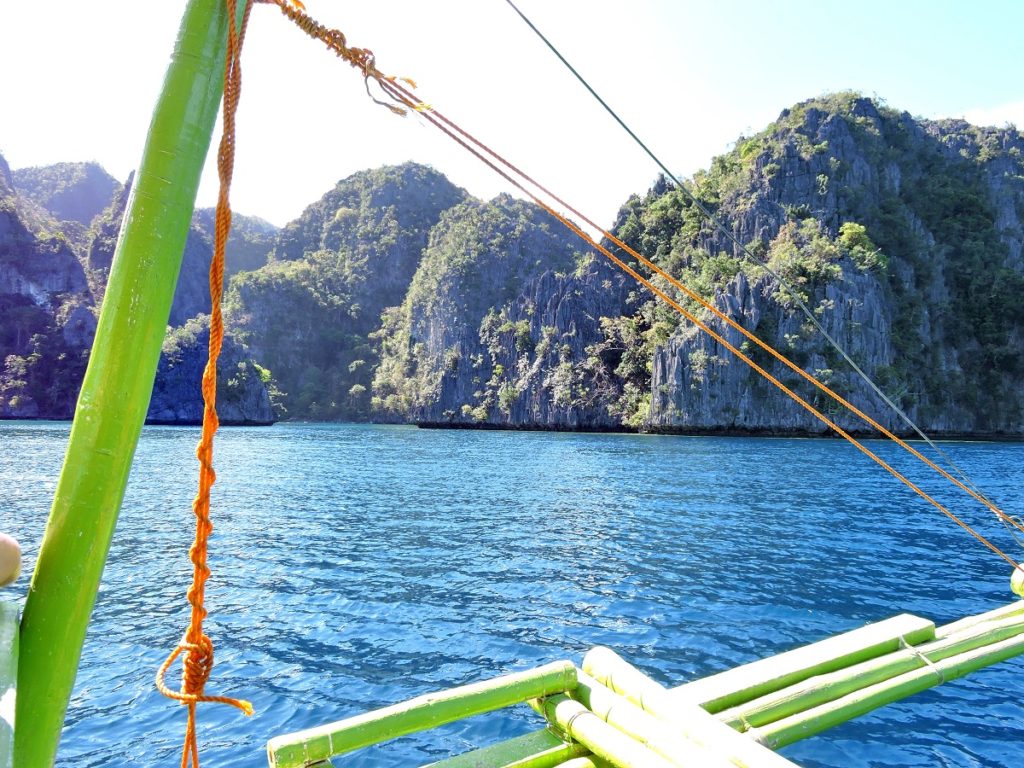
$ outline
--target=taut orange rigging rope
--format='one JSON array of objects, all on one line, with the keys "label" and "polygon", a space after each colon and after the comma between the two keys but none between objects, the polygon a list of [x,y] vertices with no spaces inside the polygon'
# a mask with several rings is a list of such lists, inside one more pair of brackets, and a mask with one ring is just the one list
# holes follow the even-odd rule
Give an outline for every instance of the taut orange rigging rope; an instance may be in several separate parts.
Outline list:
[{"label": "taut orange rigging rope", "polygon": [[[189,552],[193,566],[193,582],[186,595],[191,608],[189,625],[182,639],[157,672],[156,685],[164,695],[177,700],[188,707],[186,732],[181,761],[182,768],[192,765],[199,768],[199,761],[195,719],[197,703],[214,702],[232,705],[251,716],[253,709],[249,701],[203,694],[214,663],[213,642],[203,631],[205,584],[211,572],[207,564],[208,539],[213,528],[210,518],[210,493],[215,477],[212,461],[214,436],[219,425],[216,409],[217,363],[223,340],[223,323],[220,304],[223,290],[225,248],[231,222],[229,192],[233,170],[235,145],[235,119],[241,88],[240,54],[251,9],[251,0],[246,0],[241,22],[236,31],[235,18],[236,0],[226,0],[228,34],[223,97],[223,132],[218,151],[217,162],[220,186],[216,210],[214,251],[209,276],[211,303],[208,356],[202,379],[204,406],[202,433],[196,454],[200,464],[198,492],[193,502],[196,525],[195,538]],[[164,682],[165,673],[180,654],[183,660],[182,684],[179,690],[172,690]]]},{"label": "taut orange rigging rope", "polygon": [[[276,5],[308,35],[323,42],[339,56],[362,70],[367,83],[372,77],[392,99],[410,109],[422,113],[424,118],[475,156],[605,256],[778,388],[785,394],[963,528],[1015,568],[1022,568],[1014,560],[942,504],[806,401],[660,289],[524,186],[525,182],[566,208],[615,244],[721,320],[735,329],[805,379],[995,513],[1001,519],[1024,531],[1024,525],[1005,513],[982,495],[951,475],[907,443],[746,329],[716,307],[562,200],[515,166],[403,87],[396,77],[383,75],[376,67],[372,52],[365,49],[348,48],[342,32],[328,29],[282,0],[260,0]],[[485,154],[504,166],[508,172],[498,167]],[[519,177],[522,183],[510,176],[509,172]]]},{"label": "taut orange rigging rope", "polygon": [[[959,475],[963,483],[955,480],[943,470],[827,389],[827,393],[859,416],[990,509],[1007,527],[1019,545],[1021,540],[1013,533],[1012,527],[1024,532],[1024,523],[1018,518],[1008,516],[983,496],[963,470],[879,387],[830,334],[798,294],[777,271],[773,270],[768,263],[754,255],[748,247],[741,242],[736,233],[724,226],[711,212],[654,153],[597,92],[583,76],[512,0],[504,0],[603,108],[691,202],[711,225],[732,244],[749,262],[762,268],[791,294],[791,299],[823,337],[840,355],[857,375],[924,441]],[[797,370],[801,376],[806,377],[804,370]],[[561,205],[566,204],[556,198]]]}]

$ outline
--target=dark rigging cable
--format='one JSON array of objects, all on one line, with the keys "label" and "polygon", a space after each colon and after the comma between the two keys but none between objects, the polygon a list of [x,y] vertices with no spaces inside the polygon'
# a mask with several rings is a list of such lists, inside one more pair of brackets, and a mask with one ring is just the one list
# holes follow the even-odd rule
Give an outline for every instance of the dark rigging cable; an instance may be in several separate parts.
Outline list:
[{"label": "dark rigging cable", "polygon": [[[850,356],[837,341],[823,326],[811,310],[784,278],[749,250],[734,233],[724,226],[708,209],[654,153],[608,104],[554,45],[518,7],[512,0],[504,0],[608,113],[703,215],[709,223],[737,247],[744,258],[762,268],[782,286],[818,331],[872,390],[934,451],[958,474],[965,483],[981,497],[986,498],[969,477],[946,452],[941,449],[868,375]],[[1014,533],[1005,520],[1000,519],[1018,544],[1024,547],[1024,542]]]}]

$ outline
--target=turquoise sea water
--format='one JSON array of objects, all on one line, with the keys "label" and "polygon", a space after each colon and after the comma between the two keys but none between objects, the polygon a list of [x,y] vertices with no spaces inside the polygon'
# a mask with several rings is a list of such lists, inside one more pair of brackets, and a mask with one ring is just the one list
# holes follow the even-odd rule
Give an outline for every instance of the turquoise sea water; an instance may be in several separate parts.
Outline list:
[{"label": "turquoise sea water", "polygon": [[[251,698],[258,713],[248,720],[234,709],[209,704],[199,710],[204,766],[264,766],[263,744],[269,737],[346,716],[423,693],[566,657],[577,661],[592,644],[607,644],[668,686],[908,610],[942,623],[1010,601],[1006,565],[844,443],[833,441],[434,431],[395,427],[287,424],[264,429],[223,429],[218,439],[208,630],[218,649],[209,692]],[[185,600],[198,429],[145,429],[99,595],[57,763],[71,768],[176,765],[185,712],[153,690],[152,676],[187,624]],[[783,751],[802,766],[1018,766],[1024,763],[1024,662],[1014,660],[942,686]],[[21,539],[31,568],[59,469],[69,425],[0,422],[0,526]],[[536,716],[523,706],[509,714],[485,716],[364,753],[344,763],[355,766],[416,765],[538,727]],[[1009,512],[1024,513],[1024,444],[949,443],[946,449]],[[1016,546],[985,513],[915,469],[915,473],[1005,548]],[[4,596],[25,594],[27,574]],[[896,456],[893,446],[873,444],[887,456]]]}]

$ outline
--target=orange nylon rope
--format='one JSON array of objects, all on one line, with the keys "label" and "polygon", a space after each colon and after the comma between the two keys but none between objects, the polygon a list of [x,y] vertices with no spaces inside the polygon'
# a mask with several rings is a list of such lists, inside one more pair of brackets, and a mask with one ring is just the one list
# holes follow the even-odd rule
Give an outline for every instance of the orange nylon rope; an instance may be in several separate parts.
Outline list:
[{"label": "orange nylon rope", "polygon": [[[188,706],[186,732],[181,761],[182,768],[190,765],[199,768],[198,743],[196,733],[196,707],[199,702],[216,702],[235,706],[250,716],[254,711],[249,701],[220,696],[204,695],[204,688],[214,664],[213,641],[203,632],[205,584],[211,572],[207,564],[208,539],[213,528],[210,518],[210,492],[216,476],[212,465],[214,436],[219,425],[216,409],[217,362],[223,341],[223,323],[220,304],[223,290],[224,253],[231,222],[229,191],[233,171],[235,144],[235,119],[241,88],[240,54],[251,8],[251,0],[245,3],[240,29],[235,29],[235,0],[225,0],[229,22],[223,98],[223,131],[217,158],[220,187],[216,211],[214,252],[209,275],[211,306],[208,357],[202,380],[204,407],[202,435],[195,453],[200,464],[198,492],[193,502],[196,525],[195,539],[190,549],[190,558],[193,564],[193,580],[186,596],[191,606],[190,623],[182,639],[157,672],[156,684],[161,693]],[[171,690],[164,682],[165,674],[177,657],[183,654],[182,684],[178,691]]]},{"label": "orange nylon rope", "polygon": [[[262,0],[276,5],[309,35],[324,42],[341,57],[362,68],[366,79],[373,78],[391,98],[411,109],[423,113],[425,119],[477,157],[514,186],[674,309],[692,322],[834,431],[910,488],[1015,568],[1022,568],[1014,560],[921,488],[794,392],[694,315],[565,217],[467,143],[463,137],[528,183],[565,207],[657,274],[793,370],[987,507],[1001,518],[1024,530],[1021,524],[1003,512],[986,498],[962,483],[900,438],[778,352],[707,301],[565,202],[471,135],[407,90],[393,77],[386,76],[376,68],[372,53],[364,49],[350,49],[346,47],[344,35],[336,30],[328,30],[300,11],[288,6],[284,0]],[[369,65],[356,62],[369,61]]]}]

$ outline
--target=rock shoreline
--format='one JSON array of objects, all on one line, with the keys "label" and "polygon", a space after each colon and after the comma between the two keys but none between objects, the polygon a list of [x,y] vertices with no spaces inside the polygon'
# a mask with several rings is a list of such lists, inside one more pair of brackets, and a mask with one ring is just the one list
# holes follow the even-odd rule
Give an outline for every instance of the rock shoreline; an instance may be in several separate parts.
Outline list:
[{"label": "rock shoreline", "polygon": [[[624,426],[617,428],[602,426],[569,427],[564,425],[535,424],[503,424],[429,421],[412,423],[419,429],[548,432],[578,433],[638,434],[682,436],[820,439],[841,439],[839,435],[830,432],[795,429],[759,429],[726,427],[712,428],[691,428],[674,426],[658,426],[645,429],[638,429]],[[1024,442],[1024,434],[947,432],[928,434],[929,438],[934,441],[1004,442],[1010,443]],[[887,438],[874,432],[852,430],[848,433],[859,440],[883,440]],[[894,432],[899,438],[909,441],[921,442],[916,433]]]}]

